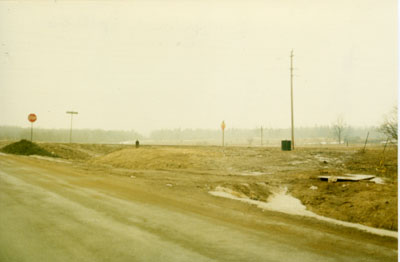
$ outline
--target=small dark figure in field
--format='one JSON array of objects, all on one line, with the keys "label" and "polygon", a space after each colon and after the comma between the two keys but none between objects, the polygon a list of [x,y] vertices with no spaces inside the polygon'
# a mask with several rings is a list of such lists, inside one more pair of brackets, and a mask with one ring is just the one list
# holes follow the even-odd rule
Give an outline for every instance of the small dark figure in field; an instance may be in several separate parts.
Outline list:
[{"label": "small dark figure in field", "polygon": [[139,148],[139,141],[137,139],[135,144],[136,146],[136,148]]}]

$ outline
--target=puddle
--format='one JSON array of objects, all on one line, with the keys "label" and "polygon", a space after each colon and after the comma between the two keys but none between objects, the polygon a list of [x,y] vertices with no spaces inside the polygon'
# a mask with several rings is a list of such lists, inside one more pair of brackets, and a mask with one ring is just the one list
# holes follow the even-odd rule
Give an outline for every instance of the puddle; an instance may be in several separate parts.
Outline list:
[{"label": "puddle", "polygon": [[306,210],[306,207],[302,204],[300,200],[291,196],[285,193],[288,191],[285,187],[281,192],[275,194],[267,200],[269,202],[264,202],[256,200],[253,200],[243,196],[239,196],[235,195],[233,191],[229,189],[218,186],[214,191],[209,191],[210,194],[215,196],[227,198],[244,202],[250,204],[254,205],[264,210],[275,211],[284,213],[292,215],[296,215],[315,218],[319,220],[347,227],[355,228],[360,230],[379,235],[397,238],[399,234],[395,231],[392,231],[383,229],[379,229],[358,224],[349,222],[342,221],[318,215],[310,211]]}]

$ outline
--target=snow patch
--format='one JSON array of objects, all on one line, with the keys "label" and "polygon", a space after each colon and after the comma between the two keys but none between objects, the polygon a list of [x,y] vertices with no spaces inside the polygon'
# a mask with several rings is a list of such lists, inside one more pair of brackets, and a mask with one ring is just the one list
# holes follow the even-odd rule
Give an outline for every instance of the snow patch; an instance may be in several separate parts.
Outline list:
[{"label": "snow patch", "polygon": [[315,155],[314,157],[318,160],[322,162],[326,161],[327,162],[331,161],[331,158],[324,157],[320,155]]},{"label": "snow patch", "polygon": [[392,231],[383,229],[379,229],[359,224],[342,221],[318,215],[310,211],[306,210],[306,208],[299,199],[293,197],[287,193],[287,187],[280,191],[272,195],[268,200],[268,202],[264,202],[250,199],[242,194],[235,192],[230,189],[218,186],[215,190],[208,192],[212,195],[240,201],[257,206],[259,208],[266,210],[280,212],[292,215],[297,215],[314,218],[323,221],[347,227],[355,228],[360,230],[379,235],[397,238],[399,234],[395,231]]},{"label": "snow patch", "polygon": [[375,182],[377,184],[385,184],[385,182],[382,178],[376,177],[372,179],[369,181]]}]

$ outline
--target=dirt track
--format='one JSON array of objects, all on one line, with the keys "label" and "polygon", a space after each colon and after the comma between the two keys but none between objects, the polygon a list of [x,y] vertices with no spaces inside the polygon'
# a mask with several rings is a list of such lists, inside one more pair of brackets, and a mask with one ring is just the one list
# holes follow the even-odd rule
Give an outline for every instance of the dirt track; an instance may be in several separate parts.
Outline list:
[{"label": "dirt track", "polygon": [[199,174],[186,171],[151,170],[145,171],[100,168],[82,162],[60,163],[28,157],[0,155],[0,261],[397,261],[397,239],[382,237],[306,218],[265,211],[244,203],[211,196],[200,182],[197,186],[196,180],[208,176],[213,176],[213,183],[223,184],[227,177],[219,178],[205,172]]}]

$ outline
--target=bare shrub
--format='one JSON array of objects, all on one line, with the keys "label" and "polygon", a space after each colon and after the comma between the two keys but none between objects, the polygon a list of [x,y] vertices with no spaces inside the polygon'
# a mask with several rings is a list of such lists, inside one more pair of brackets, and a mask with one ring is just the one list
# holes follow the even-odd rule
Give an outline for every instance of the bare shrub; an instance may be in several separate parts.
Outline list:
[{"label": "bare shrub", "polygon": [[389,139],[396,140],[397,142],[398,138],[398,121],[397,110],[397,106],[395,106],[389,114],[385,115],[383,123],[380,125],[379,130],[381,132],[386,135]]}]

